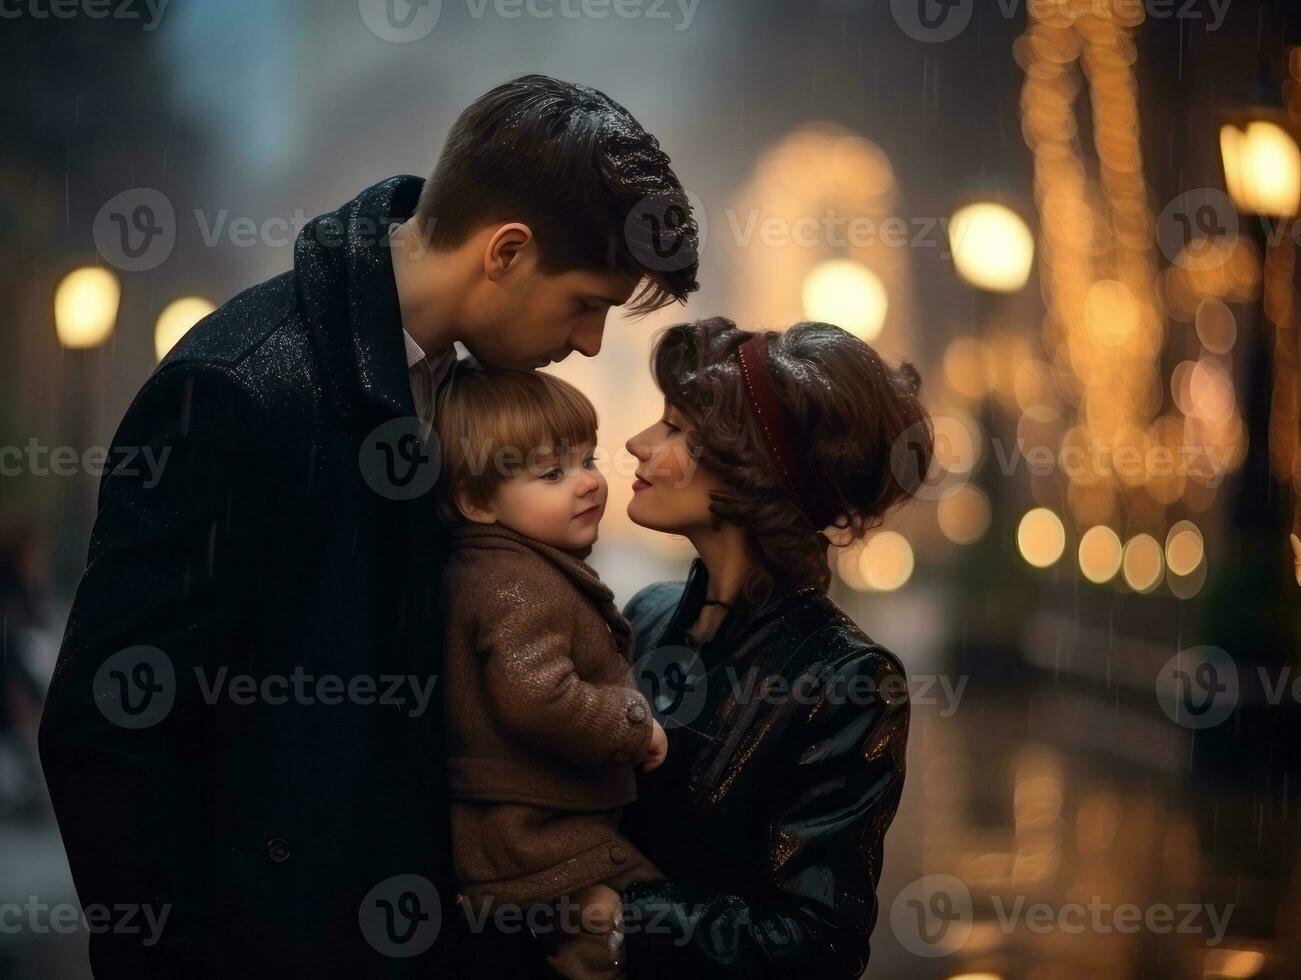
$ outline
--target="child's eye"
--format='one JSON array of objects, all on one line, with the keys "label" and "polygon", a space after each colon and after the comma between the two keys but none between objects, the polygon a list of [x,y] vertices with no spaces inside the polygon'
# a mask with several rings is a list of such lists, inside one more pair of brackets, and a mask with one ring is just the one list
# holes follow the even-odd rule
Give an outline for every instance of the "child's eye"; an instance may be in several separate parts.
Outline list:
[{"label": "child's eye", "polygon": [[584,467],[589,469],[593,467],[595,462],[594,456],[588,456],[584,461]]},{"label": "child's eye", "polygon": [[563,474],[559,468],[554,468],[542,474],[542,479],[546,480],[549,482],[556,482]]}]

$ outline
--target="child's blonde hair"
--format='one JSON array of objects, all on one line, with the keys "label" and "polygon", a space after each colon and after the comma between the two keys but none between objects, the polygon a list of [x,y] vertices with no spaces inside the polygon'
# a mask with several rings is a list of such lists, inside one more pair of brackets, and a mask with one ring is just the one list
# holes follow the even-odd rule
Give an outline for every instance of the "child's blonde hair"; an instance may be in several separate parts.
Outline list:
[{"label": "child's blonde hair", "polygon": [[434,429],[441,452],[438,486],[440,515],[449,523],[464,523],[453,494],[462,487],[475,504],[484,505],[492,498],[497,488],[528,468],[536,465],[551,452],[561,453],[596,441],[598,419],[594,406],[575,386],[558,378],[533,370],[489,369],[460,360],[450,381],[443,388],[436,408]]}]

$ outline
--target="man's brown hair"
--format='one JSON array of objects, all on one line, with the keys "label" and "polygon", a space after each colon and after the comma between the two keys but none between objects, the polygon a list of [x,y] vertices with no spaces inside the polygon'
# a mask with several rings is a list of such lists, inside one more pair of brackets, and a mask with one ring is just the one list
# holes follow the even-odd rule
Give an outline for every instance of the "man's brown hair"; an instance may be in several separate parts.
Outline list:
[{"label": "man's brown hair", "polygon": [[475,101],[455,121],[433,173],[425,183],[416,209],[418,224],[430,245],[439,251],[455,248],[475,231],[493,222],[521,221],[531,228],[540,249],[540,268],[552,273],[580,269],[621,271],[642,284],[628,304],[633,313],[648,312],[686,298],[697,286],[699,232],[687,196],[659,143],[622,106],[598,90],[533,73],[499,85]]}]

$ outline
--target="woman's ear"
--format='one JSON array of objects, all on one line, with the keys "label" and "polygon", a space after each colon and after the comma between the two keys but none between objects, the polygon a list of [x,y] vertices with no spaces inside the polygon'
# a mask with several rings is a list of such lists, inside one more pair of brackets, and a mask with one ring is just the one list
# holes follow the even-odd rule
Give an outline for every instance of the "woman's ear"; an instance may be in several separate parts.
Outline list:
[{"label": "woman's ear", "polygon": [[495,511],[490,502],[487,506],[481,506],[476,503],[465,487],[458,487],[453,493],[453,501],[463,517],[472,522],[482,524],[492,524],[497,522]]}]

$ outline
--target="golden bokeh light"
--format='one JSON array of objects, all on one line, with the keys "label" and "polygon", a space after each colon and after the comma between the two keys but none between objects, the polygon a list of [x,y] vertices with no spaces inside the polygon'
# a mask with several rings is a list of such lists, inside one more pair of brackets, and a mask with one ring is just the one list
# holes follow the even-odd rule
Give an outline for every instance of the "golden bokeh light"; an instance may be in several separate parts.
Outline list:
[{"label": "golden bokeh light", "polygon": [[881,531],[868,537],[860,554],[859,571],[868,588],[875,591],[893,591],[903,586],[911,577],[914,567],[914,556],[910,544],[901,534],[891,531]]},{"label": "golden bokeh light", "polygon": [[1102,584],[1112,579],[1120,569],[1122,560],[1122,544],[1117,534],[1110,526],[1098,525],[1090,528],[1081,538],[1078,549],[1078,560],[1082,574],[1090,581],[1096,584]]},{"label": "golden bokeh light", "polygon": [[946,538],[956,544],[965,545],[980,539],[987,532],[991,518],[991,507],[989,499],[983,491],[971,484],[963,483],[946,491],[938,503],[936,515],[939,526]]},{"label": "golden bokeh light", "polygon": [[1207,298],[1198,305],[1195,315],[1195,327],[1199,340],[1209,353],[1226,355],[1232,348],[1237,338],[1237,322],[1233,311],[1219,298]]},{"label": "golden bokeh light", "polygon": [[1061,520],[1051,509],[1041,507],[1030,510],[1023,516],[1018,526],[1017,535],[1018,549],[1025,560],[1034,567],[1045,568],[1057,562],[1063,554],[1065,546],[1065,530]]},{"label": "golden bokeh light", "polygon": [[199,321],[214,311],[216,307],[211,302],[201,297],[192,296],[179,299],[171,303],[161,312],[156,325],[154,337],[156,358],[161,361],[182,337]]},{"label": "golden bokeh light", "polygon": [[954,338],[945,348],[942,365],[944,377],[951,388],[967,399],[976,400],[984,396],[987,390],[983,345],[979,338],[967,336]]},{"label": "golden bokeh light", "polygon": [[1295,217],[1301,207],[1301,151],[1292,135],[1277,123],[1265,120],[1253,120],[1243,129],[1233,125],[1226,125],[1221,129],[1220,141],[1227,186],[1236,206],[1243,213],[1276,217]]},{"label": "golden bokeh light", "polygon": [[55,295],[55,322],[58,340],[65,348],[86,349],[97,347],[104,343],[112,333],[116,322],[121,294],[120,284],[116,276],[108,270],[100,267],[83,267],[70,272],[58,285]]},{"label": "golden bokeh light", "polygon": [[871,342],[879,336],[885,321],[889,305],[889,297],[880,277],[861,263],[850,259],[833,259],[820,263],[809,272],[803,284],[802,297],[805,318],[810,320],[830,323],[841,327],[866,342]]},{"label": "golden bokeh light", "polygon": [[1195,524],[1187,520],[1182,520],[1175,523],[1167,533],[1165,548],[1165,561],[1172,573],[1182,576],[1192,575],[1204,557],[1204,543],[1202,534]]},{"label": "golden bokeh light", "polygon": [[1163,555],[1161,545],[1148,533],[1141,533],[1131,538],[1124,546],[1122,564],[1123,576],[1126,583],[1137,592],[1144,593],[1151,591],[1159,582],[1163,573]]},{"label": "golden bokeh light", "polygon": [[1259,950],[1226,948],[1218,948],[1207,953],[1204,963],[1203,980],[1247,980],[1260,974],[1266,963],[1266,956]]},{"label": "golden bokeh light", "polygon": [[972,287],[1000,293],[1016,293],[1026,285],[1033,265],[1035,246],[1033,235],[1024,220],[1013,210],[1003,205],[991,202],[981,202],[962,208],[951,217],[949,228],[950,243],[955,265],[961,278]]}]

